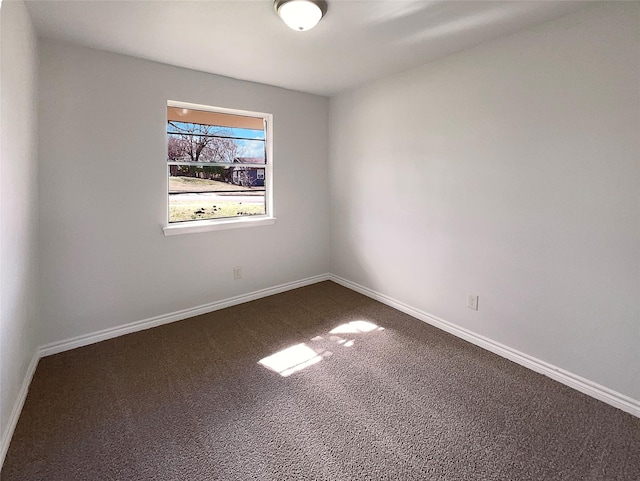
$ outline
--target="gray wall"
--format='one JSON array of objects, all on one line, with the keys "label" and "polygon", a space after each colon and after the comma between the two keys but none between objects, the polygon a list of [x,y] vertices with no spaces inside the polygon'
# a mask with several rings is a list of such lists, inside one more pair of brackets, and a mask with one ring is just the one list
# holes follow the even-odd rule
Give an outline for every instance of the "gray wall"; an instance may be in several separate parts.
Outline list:
[{"label": "gray wall", "polygon": [[[42,293],[41,344],[70,338],[325,273],[328,265],[328,98],[230,79],[42,39],[41,48],[39,133],[40,159],[40,236]],[[166,100],[171,100],[273,113],[275,225],[165,237],[161,228],[166,218]],[[243,280],[233,281],[232,270],[236,265],[243,265]]]},{"label": "gray wall", "polygon": [[[40,41],[40,67],[33,32],[22,2],[3,2],[1,13],[2,76],[1,105],[2,122],[0,268],[0,431],[5,436],[9,418],[36,347],[331,271],[346,278],[631,397],[640,400],[640,313],[637,302],[640,286],[640,124],[639,3],[607,3],[345,93],[331,100],[45,40]],[[274,113],[276,225],[167,237],[160,230],[166,215],[164,128],[166,99]],[[480,311],[465,308],[467,291],[480,294]],[[244,265],[244,280],[232,281],[232,266]]]},{"label": "gray wall", "polygon": [[[640,98],[639,3],[609,2],[339,95],[330,102],[330,177],[332,208],[331,272],[631,397],[640,400]],[[466,292],[480,294],[478,312],[466,308]]]},{"label": "gray wall", "polygon": [[37,92],[36,88],[37,66],[37,49],[35,36],[23,2],[5,2],[0,9],[0,43],[1,47],[0,110],[1,139],[0,144],[0,466],[5,454],[3,450],[8,444],[8,424],[11,413],[37,346],[36,324],[38,316],[37,255],[37,222],[38,218],[36,112]]}]

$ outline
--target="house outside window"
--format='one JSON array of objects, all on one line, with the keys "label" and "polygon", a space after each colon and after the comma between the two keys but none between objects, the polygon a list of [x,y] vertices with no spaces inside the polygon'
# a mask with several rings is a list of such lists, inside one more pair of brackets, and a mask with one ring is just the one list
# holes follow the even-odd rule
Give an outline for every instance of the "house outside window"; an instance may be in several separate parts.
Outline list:
[{"label": "house outside window", "polygon": [[167,105],[167,125],[168,219],[165,234],[193,232],[273,223],[272,187],[271,128],[272,115],[268,114],[169,101]]}]

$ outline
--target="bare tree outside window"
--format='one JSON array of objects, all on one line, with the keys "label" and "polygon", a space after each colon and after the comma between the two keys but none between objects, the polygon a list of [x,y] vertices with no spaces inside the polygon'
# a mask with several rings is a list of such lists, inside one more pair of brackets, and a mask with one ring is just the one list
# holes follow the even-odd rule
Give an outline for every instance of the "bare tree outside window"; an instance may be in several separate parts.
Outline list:
[{"label": "bare tree outside window", "polygon": [[193,162],[212,162],[231,163],[238,154],[238,146],[232,138],[233,132],[229,129],[210,125],[176,122],[168,121],[171,131],[168,138],[168,156],[170,160],[189,160]]}]

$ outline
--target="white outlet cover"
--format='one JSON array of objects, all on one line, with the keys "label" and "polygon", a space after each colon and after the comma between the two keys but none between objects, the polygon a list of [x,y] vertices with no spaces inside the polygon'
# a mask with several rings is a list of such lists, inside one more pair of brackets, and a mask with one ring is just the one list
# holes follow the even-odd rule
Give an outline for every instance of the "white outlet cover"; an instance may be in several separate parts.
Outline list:
[{"label": "white outlet cover", "polygon": [[242,277],[242,267],[234,267],[233,270],[233,278],[236,279],[241,279]]},{"label": "white outlet cover", "polygon": [[468,293],[467,298],[467,307],[470,309],[474,310],[478,310],[478,295]]}]

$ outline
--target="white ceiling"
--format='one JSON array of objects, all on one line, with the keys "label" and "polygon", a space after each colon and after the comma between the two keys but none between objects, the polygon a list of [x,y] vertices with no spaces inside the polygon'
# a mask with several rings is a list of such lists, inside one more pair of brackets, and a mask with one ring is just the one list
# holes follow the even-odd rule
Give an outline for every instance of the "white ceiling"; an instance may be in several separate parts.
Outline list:
[{"label": "white ceiling", "polygon": [[514,32],[584,7],[588,1],[524,1],[328,0],[328,13],[317,27],[307,32],[297,32],[288,28],[275,14],[272,0],[162,1],[50,1],[28,0],[27,7],[39,36],[63,40],[86,46],[212,73],[323,95],[330,95],[365,82],[417,66],[435,59]]}]

